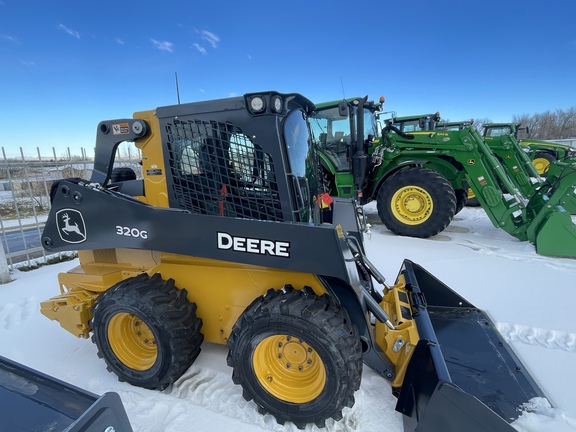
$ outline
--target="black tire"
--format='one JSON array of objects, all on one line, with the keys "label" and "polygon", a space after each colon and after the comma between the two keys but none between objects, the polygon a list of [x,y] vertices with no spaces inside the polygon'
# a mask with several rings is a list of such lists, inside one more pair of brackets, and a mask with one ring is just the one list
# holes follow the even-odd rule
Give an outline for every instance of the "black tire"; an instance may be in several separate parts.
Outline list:
[{"label": "black tire", "polygon": [[457,214],[467,205],[469,193],[467,189],[457,189],[453,192],[455,192],[456,202],[456,207],[455,214]]},{"label": "black tire", "polygon": [[467,201],[466,206],[471,207],[477,207],[481,206],[481,205],[478,199],[472,189],[468,189],[468,197]]},{"label": "black tire", "polygon": [[537,151],[534,158],[532,162],[534,166],[540,175],[540,176],[545,177],[547,176],[549,167],[551,163],[555,162],[557,160],[555,156],[547,152]]},{"label": "black tire", "polygon": [[91,325],[93,332],[92,340],[98,348],[98,356],[106,361],[108,371],[116,374],[118,379],[140,387],[163,390],[175,381],[189,368],[200,352],[203,336],[200,332],[202,321],[196,315],[196,304],[188,301],[186,290],[176,288],[172,279],[164,281],[158,273],[150,277],[145,273],[118,283],[99,296],[93,310]]},{"label": "black tire", "polygon": [[136,180],[136,173],[132,168],[128,167],[117,167],[113,169],[111,175],[111,183],[123,182],[124,181]]},{"label": "black tire", "polygon": [[417,167],[401,170],[385,180],[378,193],[377,200],[377,207],[379,216],[385,226],[391,231],[398,235],[425,238],[433,236],[444,230],[453,219],[456,209],[456,198],[453,188],[445,178],[437,172],[429,169]]},{"label": "black tire", "polygon": [[337,196],[337,192],[334,175],[332,174],[322,167],[320,168],[321,180],[322,184],[321,185],[320,190],[325,192],[333,196]]},{"label": "black tire", "polygon": [[354,403],[354,392],[359,389],[362,371],[362,358],[361,345],[357,329],[351,322],[346,311],[336,306],[327,295],[317,297],[309,287],[299,291],[288,285],[282,290],[269,290],[266,295],[258,298],[245,310],[235,325],[228,343],[229,351],[227,362],[233,369],[233,382],[243,387],[243,395],[246,400],[254,400],[262,414],[271,413],[281,425],[289,420],[301,429],[311,422],[322,428],[327,418],[342,419],[342,407],[352,407]]}]

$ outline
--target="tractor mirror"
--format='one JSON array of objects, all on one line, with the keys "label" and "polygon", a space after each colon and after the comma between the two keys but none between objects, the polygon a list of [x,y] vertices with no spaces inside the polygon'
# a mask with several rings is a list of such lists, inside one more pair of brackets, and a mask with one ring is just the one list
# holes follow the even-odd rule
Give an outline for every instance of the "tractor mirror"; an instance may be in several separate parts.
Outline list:
[{"label": "tractor mirror", "polygon": [[340,102],[338,106],[339,112],[339,116],[344,117],[348,117],[348,103],[344,100]]}]

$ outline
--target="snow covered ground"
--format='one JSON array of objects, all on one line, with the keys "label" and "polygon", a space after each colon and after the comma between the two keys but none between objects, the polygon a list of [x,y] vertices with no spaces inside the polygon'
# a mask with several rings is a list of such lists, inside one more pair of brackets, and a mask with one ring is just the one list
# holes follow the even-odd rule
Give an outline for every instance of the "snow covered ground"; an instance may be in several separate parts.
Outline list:
[{"label": "snow covered ground", "polygon": [[[536,254],[532,244],[519,241],[493,226],[480,208],[464,208],[444,233],[428,240],[394,236],[378,221],[373,205],[366,207],[372,227],[372,234],[366,245],[369,258],[390,281],[394,280],[404,257],[417,262],[478,307],[486,310],[548,396],[552,406],[543,400],[534,401],[533,412],[523,414],[513,425],[521,432],[576,432],[576,260],[543,257]],[[231,430],[236,432],[269,431],[298,431],[293,424],[278,425],[271,416],[261,416],[253,403],[243,400],[241,388],[231,382],[231,370],[226,364],[227,348],[206,343],[197,361],[177,383],[162,392],[145,390],[117,381],[116,376],[107,372],[104,362],[96,356],[96,347],[90,341],[77,339],[40,314],[38,303],[58,293],[56,274],[74,267],[77,262],[67,262],[28,272],[15,272],[11,283],[0,286],[0,354],[97,394],[112,391],[120,393],[134,430],[140,432],[169,432]],[[344,410],[344,417],[340,422],[328,421],[325,431],[402,432],[401,414],[394,412],[395,401],[388,382],[365,367],[363,380],[353,408]],[[320,430],[311,424],[306,431]]]}]

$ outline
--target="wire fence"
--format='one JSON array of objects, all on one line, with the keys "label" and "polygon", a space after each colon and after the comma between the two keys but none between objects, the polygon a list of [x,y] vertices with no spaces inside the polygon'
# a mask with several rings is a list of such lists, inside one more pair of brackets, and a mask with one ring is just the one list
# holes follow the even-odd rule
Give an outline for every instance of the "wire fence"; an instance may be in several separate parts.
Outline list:
[{"label": "wire fence", "polygon": [[[50,154],[44,153],[37,147],[35,154],[27,153],[20,147],[18,157],[8,157],[6,149],[2,147],[2,158],[0,162],[0,239],[2,243],[0,250],[0,282],[7,282],[7,273],[19,267],[43,265],[55,256],[52,254],[48,255],[41,245],[41,234],[50,210],[50,190],[53,183],[59,179],[77,177],[90,180],[93,168],[93,157],[82,147],[77,153],[67,149],[64,155],[57,156],[55,148]],[[117,166],[137,166],[140,159],[139,151],[125,151],[116,155]]]}]

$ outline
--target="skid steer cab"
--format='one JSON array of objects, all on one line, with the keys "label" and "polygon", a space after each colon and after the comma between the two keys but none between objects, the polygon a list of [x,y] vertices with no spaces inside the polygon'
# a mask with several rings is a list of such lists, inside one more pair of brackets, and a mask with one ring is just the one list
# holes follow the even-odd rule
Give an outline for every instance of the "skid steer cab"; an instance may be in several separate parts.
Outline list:
[{"label": "skid steer cab", "polygon": [[[169,106],[133,114],[135,118],[104,121],[98,125],[94,169],[91,179],[62,179],[51,188],[52,208],[41,240],[47,252],[78,250],[80,265],[59,276],[60,294],[40,304],[42,313],[76,336],[92,339],[109,370],[128,383],[150,389],[164,389],[173,384],[195,361],[204,341],[226,345],[233,382],[241,386],[245,399],[254,401],[260,412],[273,414],[279,423],[292,422],[302,429],[308,424],[324,426],[327,419],[341,420],[343,408],[354,406],[354,394],[359,388],[364,363],[389,381],[391,390],[398,398],[397,410],[404,414],[406,431],[512,431],[511,423],[525,402],[543,394],[486,315],[415,263],[405,260],[394,285],[389,285],[364,253],[362,215],[353,199],[328,196],[317,180],[318,166],[307,118],[315,110],[312,102],[300,95],[263,92],[226,99]],[[132,141],[142,154],[141,175],[120,167],[116,149],[123,141]]]}]

